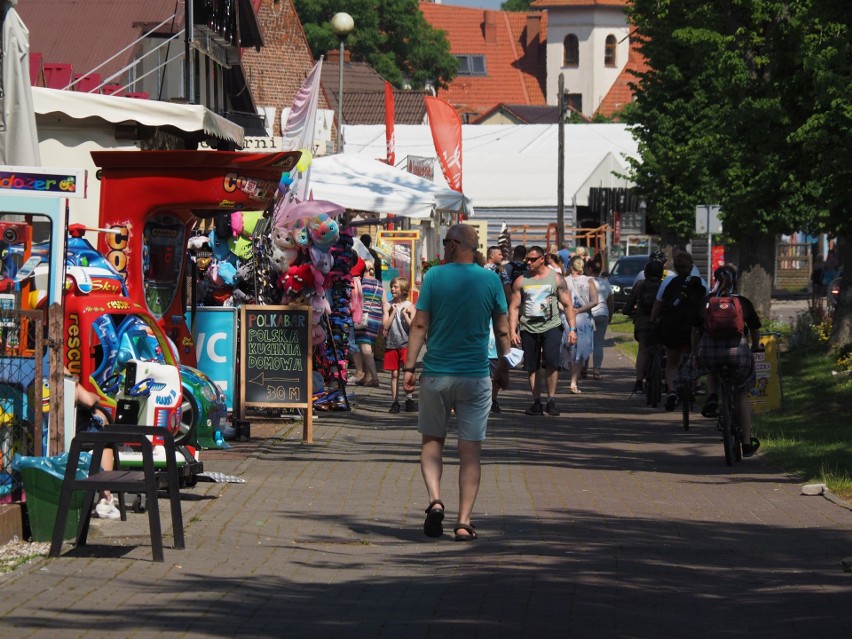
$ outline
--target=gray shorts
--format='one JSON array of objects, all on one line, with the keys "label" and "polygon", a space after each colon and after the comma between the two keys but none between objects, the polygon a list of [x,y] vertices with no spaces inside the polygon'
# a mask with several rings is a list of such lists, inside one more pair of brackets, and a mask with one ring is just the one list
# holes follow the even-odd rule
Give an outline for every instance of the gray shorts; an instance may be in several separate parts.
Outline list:
[{"label": "gray shorts", "polygon": [[492,386],[490,377],[433,376],[424,374],[421,378],[419,396],[418,429],[421,434],[441,438],[446,438],[451,412],[454,408],[458,424],[458,436],[460,440],[471,441],[481,441],[485,439],[487,423],[492,401]]}]

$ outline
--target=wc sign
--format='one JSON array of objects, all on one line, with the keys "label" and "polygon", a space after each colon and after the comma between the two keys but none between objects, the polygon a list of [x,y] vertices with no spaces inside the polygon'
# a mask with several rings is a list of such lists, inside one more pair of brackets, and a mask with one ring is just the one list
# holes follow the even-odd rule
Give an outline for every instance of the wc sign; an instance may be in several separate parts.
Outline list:
[{"label": "wc sign", "polygon": [[[237,329],[237,309],[230,307],[199,307],[196,312],[194,330],[197,361],[197,368],[208,376],[218,385],[225,395],[228,410],[233,411],[236,362],[236,341],[235,336]],[[191,314],[187,312],[186,317],[187,325],[192,326]]]}]

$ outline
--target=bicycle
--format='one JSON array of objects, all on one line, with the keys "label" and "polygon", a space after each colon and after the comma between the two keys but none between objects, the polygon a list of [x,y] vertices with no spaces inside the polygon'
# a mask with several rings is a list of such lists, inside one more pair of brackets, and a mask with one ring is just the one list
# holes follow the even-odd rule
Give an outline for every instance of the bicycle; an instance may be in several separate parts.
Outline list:
[{"label": "bicycle", "polygon": [[[694,406],[695,400],[695,389],[696,381],[692,380],[680,388],[678,392],[680,402],[682,410],[682,422],[684,431],[689,431],[690,427],[690,414]],[[690,353],[686,352],[681,355],[680,367],[689,366]]]},{"label": "bicycle", "polygon": [[720,403],[719,408],[718,427],[722,434],[725,459],[727,466],[733,466],[734,461],[742,461],[741,428],[735,414],[733,385],[732,380],[734,371],[733,367],[728,366],[718,370],[719,384],[719,397]]}]

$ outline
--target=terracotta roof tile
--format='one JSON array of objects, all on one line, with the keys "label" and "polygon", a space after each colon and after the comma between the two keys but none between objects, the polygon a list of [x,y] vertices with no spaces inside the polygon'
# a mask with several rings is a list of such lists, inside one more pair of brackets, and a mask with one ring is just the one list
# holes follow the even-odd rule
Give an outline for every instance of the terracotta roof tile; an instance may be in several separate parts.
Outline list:
[{"label": "terracotta roof tile", "polygon": [[[363,125],[385,123],[384,99],[385,79],[366,63],[344,60],[344,85],[343,120],[344,124]],[[422,124],[425,117],[424,95],[431,95],[426,91],[394,90],[394,119],[396,124]],[[324,61],[321,83],[329,101],[330,108],[337,111],[339,79],[339,64],[337,60]]]},{"label": "terracotta roof tile", "polygon": [[[419,6],[427,22],[435,28],[446,32],[452,53],[456,55],[482,55],[485,59],[486,76],[457,76],[446,90],[438,90],[438,97],[447,100],[461,113],[481,115],[499,103],[534,105],[546,105],[545,79],[546,73],[545,52],[546,14],[539,12],[502,12],[421,2]],[[493,29],[493,41],[489,41],[486,32]],[[536,26],[539,35],[529,37]]]},{"label": "terracotta roof tile", "polygon": [[520,123],[533,124],[556,124],[559,120],[559,109],[555,106],[537,106],[505,104],[498,104],[471,124],[476,124],[495,113],[501,112],[507,114]]}]

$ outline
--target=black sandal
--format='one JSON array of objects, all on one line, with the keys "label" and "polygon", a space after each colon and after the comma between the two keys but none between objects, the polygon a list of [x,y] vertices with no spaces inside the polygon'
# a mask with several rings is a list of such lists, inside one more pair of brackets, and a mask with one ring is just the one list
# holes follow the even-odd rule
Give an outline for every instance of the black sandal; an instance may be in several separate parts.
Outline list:
[{"label": "black sandal", "polygon": [[444,503],[440,500],[436,499],[431,502],[425,511],[427,515],[423,526],[424,534],[429,537],[436,538],[443,536],[442,522],[444,518]]},{"label": "black sandal", "polygon": [[[462,542],[467,541],[472,541],[478,539],[478,536],[474,529],[474,525],[458,524],[454,528],[455,537],[455,541],[458,541]],[[469,534],[464,535],[460,535],[458,532],[462,530]]]}]

